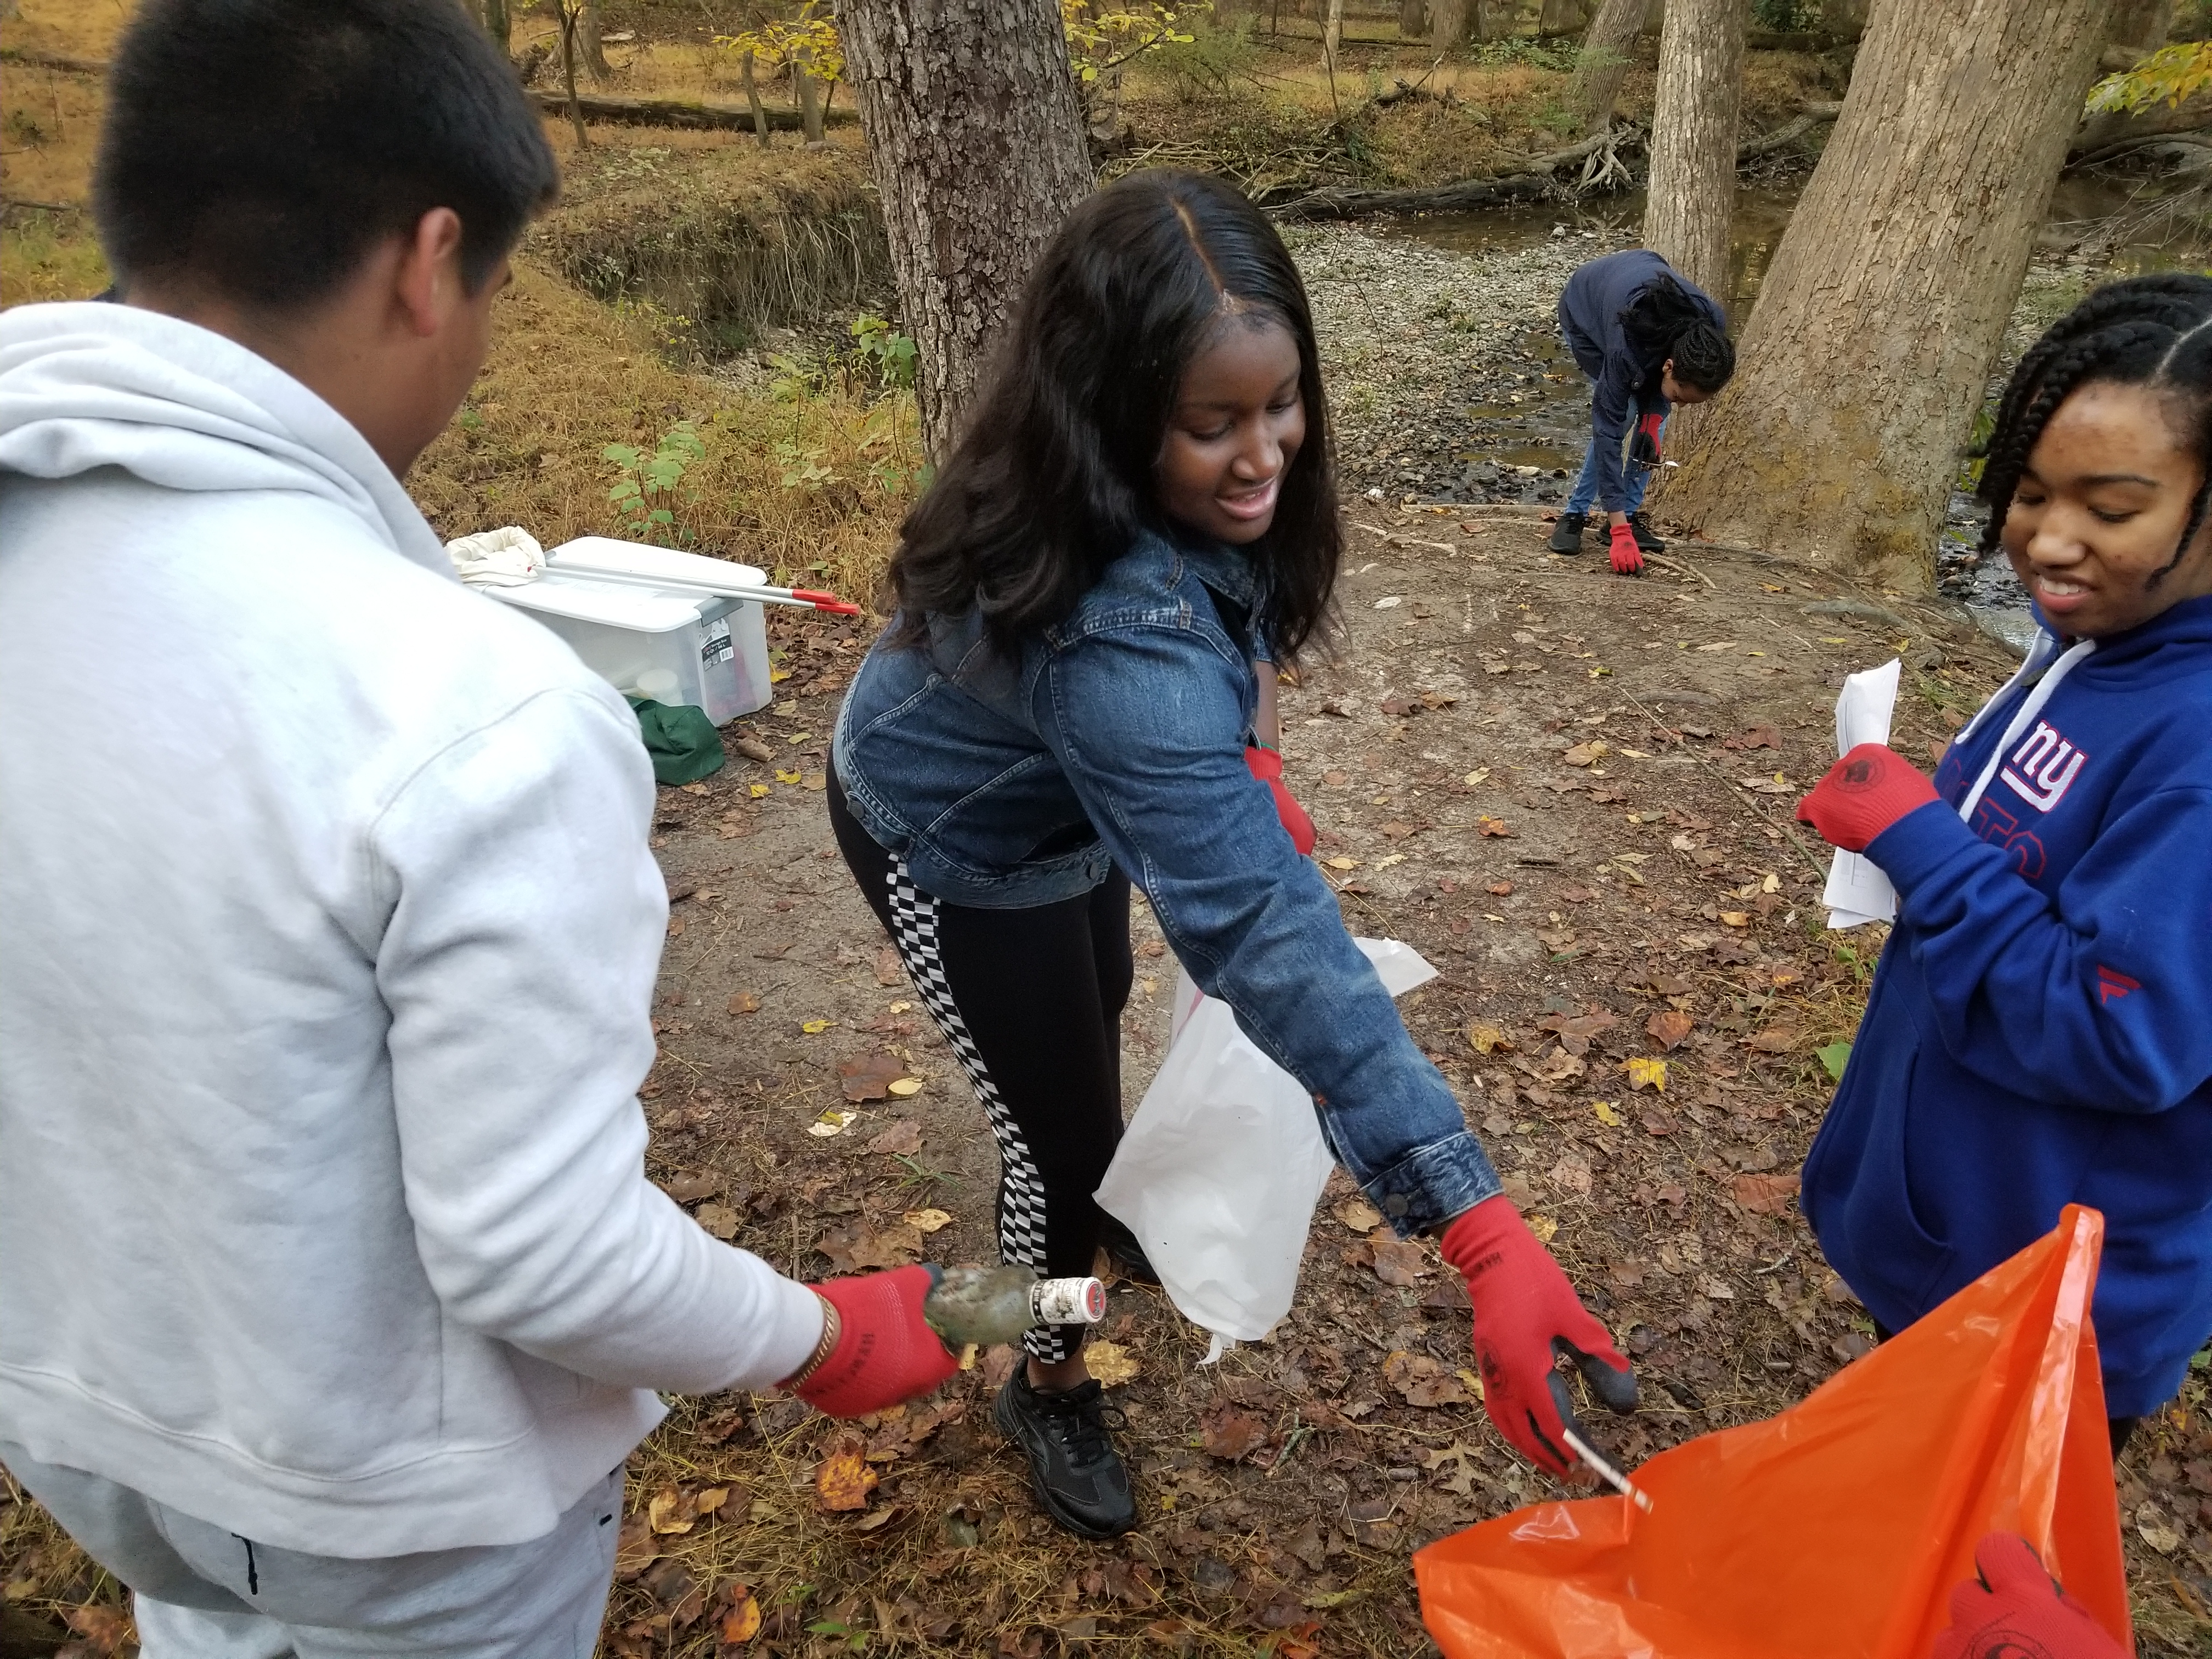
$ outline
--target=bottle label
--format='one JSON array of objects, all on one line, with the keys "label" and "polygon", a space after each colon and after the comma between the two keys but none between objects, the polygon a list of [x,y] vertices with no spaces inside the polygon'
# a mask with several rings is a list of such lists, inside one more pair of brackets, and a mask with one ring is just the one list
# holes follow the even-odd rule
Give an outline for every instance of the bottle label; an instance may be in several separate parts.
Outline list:
[{"label": "bottle label", "polygon": [[1092,1324],[1103,1319],[1105,1310],[1104,1288],[1097,1278],[1082,1277],[1040,1280],[1031,1288],[1032,1308],[1039,1325]]}]

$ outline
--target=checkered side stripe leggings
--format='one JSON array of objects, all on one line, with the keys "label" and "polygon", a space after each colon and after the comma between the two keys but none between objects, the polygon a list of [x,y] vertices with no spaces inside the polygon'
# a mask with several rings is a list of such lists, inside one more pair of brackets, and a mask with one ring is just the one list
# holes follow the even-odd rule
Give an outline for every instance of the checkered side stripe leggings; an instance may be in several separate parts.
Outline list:
[{"label": "checkered side stripe leggings", "polygon": [[[951,994],[942,964],[939,944],[939,901],[915,886],[903,858],[896,858],[886,878],[890,895],[893,941],[916,992],[963,1068],[982,1106],[1000,1149],[1002,1168],[999,1208],[1000,1243],[1003,1261],[1042,1273],[1045,1262],[1046,1211],[1042,1177],[1020,1129],[1006,1109]],[[1040,1364],[1055,1363],[1069,1357],[1072,1346],[1054,1328],[1039,1327],[1025,1334],[1024,1347]]]}]

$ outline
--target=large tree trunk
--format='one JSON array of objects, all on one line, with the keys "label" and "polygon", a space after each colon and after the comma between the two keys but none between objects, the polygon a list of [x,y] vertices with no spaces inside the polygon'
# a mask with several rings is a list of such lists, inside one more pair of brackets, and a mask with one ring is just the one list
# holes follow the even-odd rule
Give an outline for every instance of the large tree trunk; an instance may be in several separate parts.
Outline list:
[{"label": "large tree trunk", "polygon": [[1430,0],[1429,9],[1431,49],[1438,53],[1458,51],[1471,40],[1481,40],[1488,38],[1482,0]]},{"label": "large tree trunk", "polygon": [[1659,510],[1709,536],[1856,568],[1898,586],[1928,587],[1942,513],[2104,39],[2109,0],[1876,0],[1838,124],[1775,255],[1738,351],[1742,368],[1694,434],[1676,447],[1682,470],[1661,491]]},{"label": "large tree trunk", "polygon": [[918,393],[924,442],[932,459],[942,460],[955,445],[978,374],[1046,240],[1093,183],[1058,6],[1050,0],[843,0],[839,23],[884,217],[904,321],[917,343]]},{"label": "large tree trunk", "polygon": [[1565,96],[1566,107],[1577,116],[1583,137],[1598,131],[1608,123],[1628,67],[1635,40],[1642,30],[1652,0],[1603,0],[1585,33],[1575,70]]},{"label": "large tree trunk", "polygon": [[2173,26],[2174,0],[2112,0],[2106,38],[2109,44],[2138,56],[2145,55],[2164,45]]},{"label": "large tree trunk", "polygon": [[810,72],[812,54],[810,47],[799,47],[795,52],[793,64],[795,98],[800,112],[804,141],[810,144],[823,143],[825,138],[823,107],[823,83]]},{"label": "large tree trunk", "polygon": [[1428,11],[1427,0],[1400,0],[1397,15],[1397,30],[1401,41],[1411,43],[1418,41],[1425,36],[1427,28]]},{"label": "large tree trunk", "polygon": [[1582,0],[1542,0],[1537,30],[1539,36],[1554,36],[1575,33],[1583,29],[1587,23],[1587,14]]},{"label": "large tree trunk", "polygon": [[1343,0],[1328,0],[1323,14],[1323,52],[1324,64],[1330,76],[1332,99],[1334,97],[1334,77],[1335,65],[1341,44]]},{"label": "large tree trunk", "polygon": [[605,58],[602,39],[602,24],[598,0],[580,0],[576,32],[580,59],[594,82],[604,84],[611,79],[611,69]]},{"label": "large tree trunk", "polygon": [[511,14],[508,0],[484,0],[483,9],[484,26],[487,32],[503,53],[509,49],[511,40]]},{"label": "large tree trunk", "polygon": [[1729,293],[1729,229],[1735,185],[1738,118],[1747,19],[1745,0],[1671,0],[1663,21],[1650,150],[1650,169],[1643,242],[1691,280],[1723,301]]}]

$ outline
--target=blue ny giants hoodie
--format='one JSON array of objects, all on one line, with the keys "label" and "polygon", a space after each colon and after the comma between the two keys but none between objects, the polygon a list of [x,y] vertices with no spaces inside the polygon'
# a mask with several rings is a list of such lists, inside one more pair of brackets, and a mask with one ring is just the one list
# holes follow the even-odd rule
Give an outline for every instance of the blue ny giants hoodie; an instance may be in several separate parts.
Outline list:
[{"label": "blue ny giants hoodie", "polygon": [[2045,635],[2022,669],[1950,746],[1935,780],[1942,798],[1892,825],[1866,851],[1899,889],[1899,910],[1845,1074],[1804,1170],[1802,1204],[1828,1258],[1878,1321],[1899,1329],[2052,1227],[2068,1201],[2098,1208],[2108,1226],[2094,1311],[2112,1415],[2145,1415],[2176,1393],[2191,1356],[2212,1332],[2212,597],[2185,601],[2136,630],[2064,649]]}]

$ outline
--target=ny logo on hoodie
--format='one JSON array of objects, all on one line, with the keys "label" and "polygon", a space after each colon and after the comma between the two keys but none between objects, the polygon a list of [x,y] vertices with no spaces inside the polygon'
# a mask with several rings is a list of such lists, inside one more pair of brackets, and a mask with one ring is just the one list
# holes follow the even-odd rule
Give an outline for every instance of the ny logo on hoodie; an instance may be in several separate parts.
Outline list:
[{"label": "ny logo on hoodie", "polygon": [[2046,722],[2039,721],[2000,774],[2003,781],[2027,802],[2046,813],[2055,808],[2081,769],[2087,757]]}]

